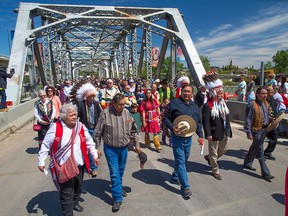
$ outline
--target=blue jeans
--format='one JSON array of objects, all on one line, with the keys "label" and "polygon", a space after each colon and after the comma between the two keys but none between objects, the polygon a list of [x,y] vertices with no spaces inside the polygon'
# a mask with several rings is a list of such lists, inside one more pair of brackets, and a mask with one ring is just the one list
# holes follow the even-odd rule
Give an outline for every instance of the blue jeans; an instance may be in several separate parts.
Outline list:
[{"label": "blue jeans", "polygon": [[104,151],[110,173],[112,197],[115,203],[117,201],[122,201],[122,180],[124,173],[125,168],[128,154],[128,150],[126,146],[118,148],[116,148],[104,143]]},{"label": "blue jeans", "polygon": [[[88,156],[89,154],[90,169],[90,171],[97,170],[98,170],[98,167],[95,163],[93,155],[89,152]],[[94,129],[88,129],[89,134],[92,136],[94,131]]]},{"label": "blue jeans", "polygon": [[186,188],[190,188],[189,182],[188,181],[188,177],[186,169],[187,160],[188,160],[190,154],[190,150],[192,145],[192,137],[182,137],[176,136],[173,132],[172,134],[171,133],[172,137],[174,160],[175,160],[174,172],[172,174],[172,178],[176,180],[177,179],[179,179],[181,186],[181,190],[183,190]]},{"label": "blue jeans", "polygon": [[4,109],[6,106],[6,101],[7,97],[6,94],[5,89],[1,90],[0,89],[1,102],[0,109]]}]

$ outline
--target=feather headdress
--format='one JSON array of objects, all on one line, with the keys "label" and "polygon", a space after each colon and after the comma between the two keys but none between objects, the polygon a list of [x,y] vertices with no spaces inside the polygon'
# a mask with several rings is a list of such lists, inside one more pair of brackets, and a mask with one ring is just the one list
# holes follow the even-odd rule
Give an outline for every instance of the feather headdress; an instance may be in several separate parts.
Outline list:
[{"label": "feather headdress", "polygon": [[72,89],[70,93],[71,97],[71,101],[73,104],[77,104],[76,103],[84,100],[91,95],[97,96],[98,93],[97,92],[96,88],[90,83],[77,83]]},{"label": "feather headdress", "polygon": [[184,76],[180,77],[177,81],[176,85],[177,87],[181,87],[183,83],[190,84],[190,81],[188,77],[187,76]]}]

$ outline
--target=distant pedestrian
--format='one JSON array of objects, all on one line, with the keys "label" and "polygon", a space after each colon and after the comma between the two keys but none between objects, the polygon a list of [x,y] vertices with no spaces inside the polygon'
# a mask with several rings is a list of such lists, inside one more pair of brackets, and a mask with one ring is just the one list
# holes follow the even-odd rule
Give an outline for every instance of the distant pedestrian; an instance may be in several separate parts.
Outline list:
[{"label": "distant pedestrian", "polygon": [[55,113],[54,122],[58,121],[59,119],[60,113],[60,109],[62,106],[60,99],[56,94],[56,91],[54,87],[52,86],[47,86],[45,89],[46,94],[48,99],[51,100],[55,109]]},{"label": "distant pedestrian", "polygon": [[39,100],[37,100],[34,104],[34,118],[38,125],[40,125],[40,130],[36,131],[38,132],[38,138],[39,150],[41,149],[41,145],[48,130],[50,126],[50,125],[54,120],[56,113],[52,100],[47,99],[46,93],[44,90],[40,90],[38,96],[39,96]]},{"label": "distant pedestrian", "polygon": [[[167,137],[169,140],[169,144],[172,148],[171,133],[168,127],[166,126],[168,125],[163,124],[163,121],[162,124],[163,128],[162,135],[162,144],[167,145],[166,140]],[[166,108],[167,106],[170,102],[170,100],[166,98],[161,106],[161,116],[163,116]]]},{"label": "distant pedestrian", "polygon": [[7,71],[2,68],[0,68],[0,91],[1,101],[0,108],[0,112],[7,111],[8,111],[8,108],[6,106],[6,102],[7,98],[6,94],[7,82],[7,78],[12,78],[12,77],[14,74],[14,72],[12,72],[9,74],[8,74],[5,72]]},{"label": "distant pedestrian", "polygon": [[246,83],[244,79],[244,77],[242,74],[240,78],[240,82],[237,86],[237,88],[235,92],[237,95],[237,101],[244,102],[244,97],[246,93]]},{"label": "distant pedestrian", "polygon": [[254,100],[255,100],[255,93],[254,91],[255,87],[255,83],[254,81],[256,77],[255,75],[249,75],[248,79],[249,79],[247,86],[246,97],[246,102],[249,103]]},{"label": "distant pedestrian", "polygon": [[198,107],[199,108],[202,110],[203,105],[206,103],[207,103],[208,95],[207,90],[205,86],[206,85],[201,85],[198,89],[198,91],[195,97],[195,100],[194,100],[196,104]]},{"label": "distant pedestrian", "polygon": [[142,124],[141,120],[141,116],[137,109],[138,109],[138,105],[134,103],[132,103],[130,109],[130,114],[133,118],[134,119],[137,126],[138,133],[139,132],[141,131]]},{"label": "distant pedestrian", "polygon": [[111,105],[110,103],[115,95],[120,92],[118,88],[119,87],[114,86],[114,83],[112,79],[107,79],[106,83],[107,85],[105,89],[103,89],[102,94],[102,102],[101,100],[102,107],[103,109],[110,106]]},{"label": "distant pedestrian", "polygon": [[152,97],[152,93],[151,90],[146,90],[145,98],[146,99],[142,101],[140,108],[140,112],[142,115],[142,119],[143,123],[142,132],[145,132],[145,141],[146,147],[150,148],[150,140],[149,133],[153,133],[153,140],[155,147],[158,153],[161,149],[162,150],[158,135],[160,131],[160,124],[159,126],[160,120],[160,106],[158,102]]}]

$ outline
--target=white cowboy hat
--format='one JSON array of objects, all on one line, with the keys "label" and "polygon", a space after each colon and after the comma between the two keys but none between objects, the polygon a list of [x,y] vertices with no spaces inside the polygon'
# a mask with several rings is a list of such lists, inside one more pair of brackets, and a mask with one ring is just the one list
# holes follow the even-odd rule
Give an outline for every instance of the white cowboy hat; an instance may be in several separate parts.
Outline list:
[{"label": "white cowboy hat", "polygon": [[191,117],[187,115],[181,115],[176,118],[173,123],[173,126],[178,128],[181,132],[181,134],[175,134],[178,136],[184,137],[188,137],[192,136],[195,132],[197,127],[195,120]]},{"label": "white cowboy hat", "polygon": [[287,115],[285,113],[281,113],[281,114],[277,116],[275,120],[272,122],[265,128],[266,132],[270,132],[272,129],[276,128],[276,127],[282,119],[285,119],[283,118]]}]

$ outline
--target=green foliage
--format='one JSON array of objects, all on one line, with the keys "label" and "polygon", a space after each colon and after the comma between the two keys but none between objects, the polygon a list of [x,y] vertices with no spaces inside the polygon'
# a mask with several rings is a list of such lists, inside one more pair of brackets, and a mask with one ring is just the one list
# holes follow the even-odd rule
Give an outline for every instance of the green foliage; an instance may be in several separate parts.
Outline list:
[{"label": "green foliage", "polygon": [[288,72],[288,50],[284,51],[286,50],[280,50],[282,51],[278,51],[272,58],[275,65],[275,73],[283,73]]},{"label": "green foliage", "polygon": [[204,67],[205,71],[210,71],[211,69],[210,62],[207,56],[200,56],[200,59]]},{"label": "green foliage", "polygon": [[264,64],[264,70],[270,70],[274,69],[273,63],[270,61],[268,61],[268,62]]},{"label": "green foliage", "polygon": [[[171,62],[170,57],[166,57],[164,60],[163,64],[161,68],[160,75],[161,73],[161,77],[164,77],[169,80],[171,79]],[[183,71],[184,65],[182,63],[176,62],[176,75],[179,72]]]}]

